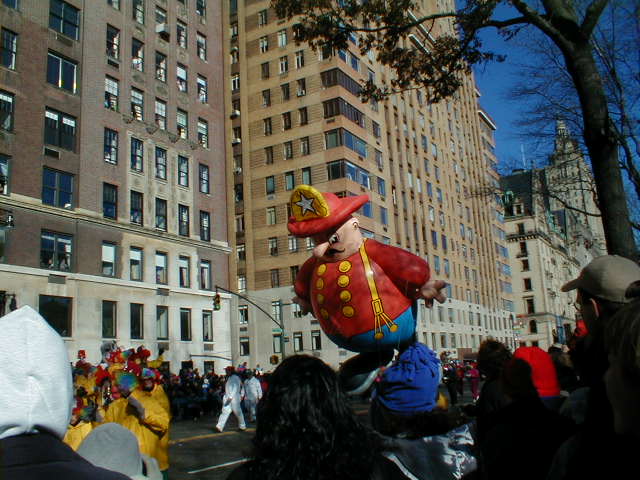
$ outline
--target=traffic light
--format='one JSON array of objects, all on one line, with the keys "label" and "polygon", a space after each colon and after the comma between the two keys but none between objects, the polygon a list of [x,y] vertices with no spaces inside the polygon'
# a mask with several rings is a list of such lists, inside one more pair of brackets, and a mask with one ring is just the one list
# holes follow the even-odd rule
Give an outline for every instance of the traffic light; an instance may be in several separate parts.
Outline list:
[{"label": "traffic light", "polygon": [[220,295],[216,293],[213,298],[213,307],[215,311],[219,311],[221,308],[221,299]]}]

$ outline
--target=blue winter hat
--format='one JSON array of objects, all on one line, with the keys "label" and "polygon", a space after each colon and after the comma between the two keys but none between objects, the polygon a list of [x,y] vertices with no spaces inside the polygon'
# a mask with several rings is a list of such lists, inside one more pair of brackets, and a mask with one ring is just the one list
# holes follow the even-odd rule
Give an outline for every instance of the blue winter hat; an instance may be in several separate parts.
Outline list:
[{"label": "blue winter hat", "polygon": [[394,364],[385,371],[374,393],[374,398],[391,411],[404,414],[413,414],[433,410],[436,406],[438,390],[440,379],[440,361],[435,352],[423,344],[416,342],[406,349]]}]

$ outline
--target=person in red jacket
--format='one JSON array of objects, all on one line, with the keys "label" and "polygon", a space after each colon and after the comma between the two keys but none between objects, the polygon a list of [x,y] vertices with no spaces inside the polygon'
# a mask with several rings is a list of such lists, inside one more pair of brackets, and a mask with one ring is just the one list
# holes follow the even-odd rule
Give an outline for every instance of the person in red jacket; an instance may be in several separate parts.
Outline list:
[{"label": "person in red jacket", "polygon": [[[312,312],[329,338],[340,347],[356,352],[371,353],[349,362],[357,373],[369,373],[378,366],[388,363],[392,358],[394,348],[413,343],[416,323],[416,301],[424,298],[429,306],[436,300],[443,303],[446,297],[442,291],[446,285],[443,281],[431,279],[429,266],[423,259],[404,250],[363,237],[358,220],[351,215],[369,200],[367,195],[340,198],[332,193],[322,193],[307,185],[299,185],[292,194],[290,204],[292,214],[288,223],[289,230],[295,237],[311,237],[315,244],[312,257],[305,262],[295,279],[294,288],[296,296],[293,301],[299,304],[303,313]],[[345,388],[355,394],[359,388],[346,384]],[[370,384],[376,376],[370,374],[364,384]]]}]

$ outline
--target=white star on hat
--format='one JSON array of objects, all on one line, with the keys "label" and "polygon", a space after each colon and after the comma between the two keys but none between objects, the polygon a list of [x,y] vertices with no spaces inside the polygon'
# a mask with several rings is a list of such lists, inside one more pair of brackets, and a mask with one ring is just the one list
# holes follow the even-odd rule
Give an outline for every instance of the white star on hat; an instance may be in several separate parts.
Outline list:
[{"label": "white star on hat", "polygon": [[296,202],[296,205],[300,206],[302,208],[302,212],[301,215],[304,216],[307,211],[311,211],[312,213],[317,214],[317,213],[314,207],[312,206],[314,199],[313,197],[309,198],[305,197],[303,193],[301,191],[300,193],[300,197],[301,197],[300,201]]}]

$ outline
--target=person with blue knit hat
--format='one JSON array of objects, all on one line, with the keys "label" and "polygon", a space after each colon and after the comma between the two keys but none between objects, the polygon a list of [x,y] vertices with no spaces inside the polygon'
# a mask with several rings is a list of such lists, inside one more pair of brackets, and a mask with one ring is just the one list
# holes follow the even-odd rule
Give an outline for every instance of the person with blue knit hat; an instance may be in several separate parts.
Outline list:
[{"label": "person with blue knit hat", "polygon": [[448,410],[443,396],[439,392],[441,377],[441,363],[436,353],[424,344],[415,341],[404,349],[394,363],[384,371],[373,393],[370,414],[373,428],[387,438],[388,451],[394,453],[389,457],[404,471],[409,471],[413,478],[423,479],[440,478],[470,478],[477,470],[474,429],[458,410]]}]

